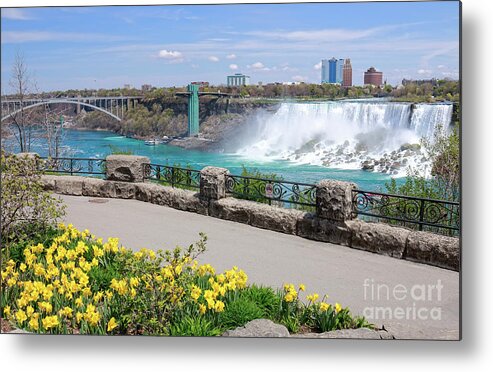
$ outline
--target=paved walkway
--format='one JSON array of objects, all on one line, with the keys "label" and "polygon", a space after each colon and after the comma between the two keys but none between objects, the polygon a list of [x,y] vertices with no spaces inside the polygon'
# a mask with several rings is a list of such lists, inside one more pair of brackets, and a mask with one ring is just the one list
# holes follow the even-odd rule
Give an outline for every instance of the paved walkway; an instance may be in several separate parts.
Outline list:
[{"label": "paved walkway", "polygon": [[374,314],[373,321],[377,324],[383,324],[405,337],[457,338],[459,327],[459,276],[456,272],[370,253],[328,243],[312,241],[298,237],[261,229],[242,224],[133,200],[99,199],[100,203],[90,202],[91,198],[84,197],[62,196],[67,205],[66,222],[72,223],[79,229],[88,229],[99,238],[119,237],[122,244],[135,250],[144,247],[154,249],[171,249],[178,245],[185,247],[199,239],[198,232],[205,232],[208,237],[207,252],[198,260],[204,263],[210,263],[219,271],[229,269],[235,265],[244,270],[249,276],[249,281],[280,288],[284,283],[305,283],[308,293],[329,294],[328,301],[350,307],[354,314]]}]

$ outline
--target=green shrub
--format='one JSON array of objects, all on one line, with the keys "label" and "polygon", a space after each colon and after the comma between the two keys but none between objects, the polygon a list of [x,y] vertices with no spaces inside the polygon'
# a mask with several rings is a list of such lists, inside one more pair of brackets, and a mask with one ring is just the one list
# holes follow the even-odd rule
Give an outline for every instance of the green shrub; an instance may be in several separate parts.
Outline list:
[{"label": "green shrub", "polygon": [[225,330],[232,329],[237,327],[242,326],[250,321],[255,319],[259,319],[265,317],[265,313],[254,301],[248,300],[244,298],[240,298],[240,299],[230,302],[226,306],[224,312],[220,313],[219,321],[221,325]]},{"label": "green shrub", "polygon": [[221,330],[214,326],[213,322],[201,317],[196,318],[187,316],[177,322],[172,324],[169,329],[169,336],[217,336],[221,334]]},{"label": "green shrub", "polygon": [[2,177],[1,198],[1,229],[0,234],[4,257],[9,259],[9,247],[14,243],[25,244],[31,239],[38,239],[50,230],[65,213],[65,209],[61,199],[44,190],[43,184],[41,180],[41,173],[38,169],[37,160],[26,156],[12,155],[6,155],[2,150],[0,162]]}]

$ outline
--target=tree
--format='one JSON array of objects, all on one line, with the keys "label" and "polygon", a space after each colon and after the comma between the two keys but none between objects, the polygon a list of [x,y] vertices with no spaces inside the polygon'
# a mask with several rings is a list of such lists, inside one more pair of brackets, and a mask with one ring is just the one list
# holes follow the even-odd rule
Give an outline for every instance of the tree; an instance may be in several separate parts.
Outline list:
[{"label": "tree", "polygon": [[12,66],[11,79],[9,84],[14,93],[14,98],[20,102],[20,109],[11,116],[11,123],[14,128],[13,132],[19,144],[20,152],[29,152],[33,137],[33,127],[29,125],[30,121],[29,114],[24,108],[26,99],[32,94],[35,84],[29,71],[23,55],[19,52],[17,52]]},{"label": "tree", "polygon": [[10,118],[9,126],[18,143],[20,152],[30,152],[32,145],[37,138],[47,142],[48,156],[53,157],[58,157],[62,138],[62,127],[60,123],[60,117],[68,110],[63,108],[54,109],[47,104],[33,108],[27,109],[29,99],[43,98],[43,94],[38,93],[37,83],[27,65],[24,55],[17,51],[12,68],[12,74],[9,84],[13,92],[12,98],[20,102],[20,108]]}]

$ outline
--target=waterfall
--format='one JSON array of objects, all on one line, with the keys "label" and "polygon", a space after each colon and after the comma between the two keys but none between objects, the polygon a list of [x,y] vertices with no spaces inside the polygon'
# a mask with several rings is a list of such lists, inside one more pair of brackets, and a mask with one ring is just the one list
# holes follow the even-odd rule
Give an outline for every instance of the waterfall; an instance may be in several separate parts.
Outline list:
[{"label": "waterfall", "polygon": [[452,104],[420,104],[396,103],[379,100],[348,100],[335,102],[282,103],[277,111],[267,118],[263,118],[257,123],[256,130],[247,144],[238,150],[238,154],[251,158],[264,160],[285,159],[300,163],[322,165],[335,168],[362,169],[397,174],[406,166],[425,162],[424,155],[418,144],[423,136],[432,140],[436,128],[441,126],[444,130],[448,130],[452,114]]}]

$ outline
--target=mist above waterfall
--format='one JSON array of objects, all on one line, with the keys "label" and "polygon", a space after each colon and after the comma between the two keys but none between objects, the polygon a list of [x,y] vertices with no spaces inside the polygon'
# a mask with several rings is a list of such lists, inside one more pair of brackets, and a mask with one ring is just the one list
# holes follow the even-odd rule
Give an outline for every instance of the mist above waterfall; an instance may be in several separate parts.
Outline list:
[{"label": "mist above waterfall", "polygon": [[448,130],[452,114],[452,104],[422,104],[396,103],[377,100],[353,100],[351,101],[296,103],[283,103],[276,112],[268,116],[259,117],[256,124],[249,134],[247,142],[236,152],[246,157],[261,160],[286,159],[297,163],[321,165],[333,168],[354,169],[362,169],[398,175],[405,173],[405,168],[410,165],[416,168],[426,168],[427,162],[426,155],[419,145],[421,137],[432,139],[436,129]]}]

